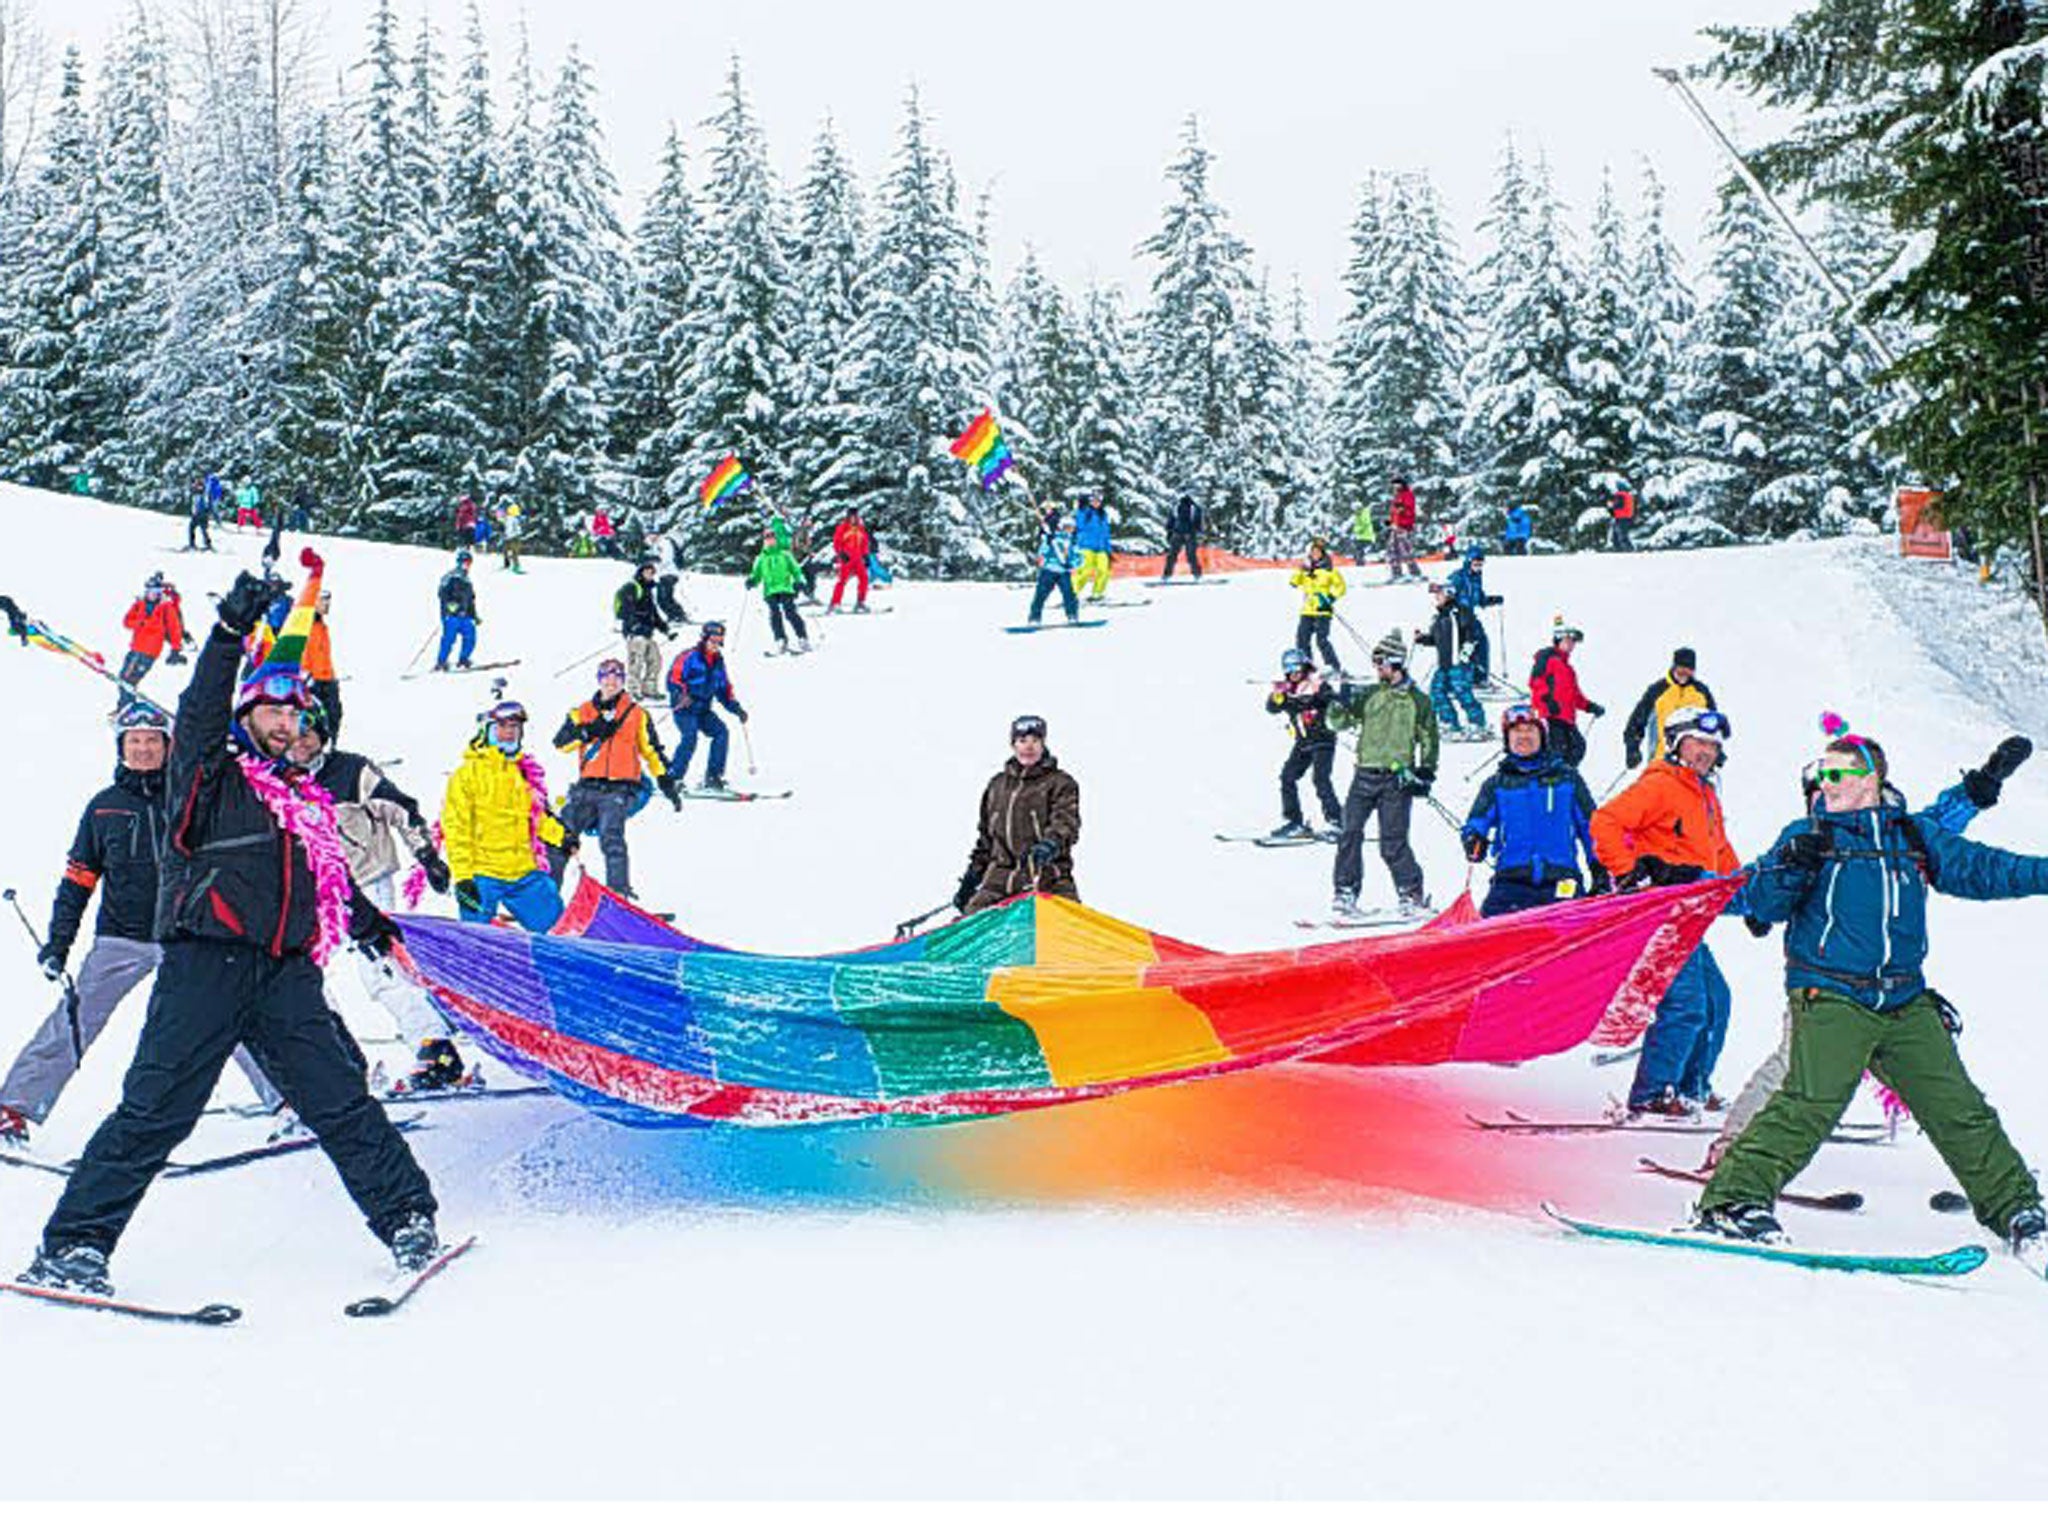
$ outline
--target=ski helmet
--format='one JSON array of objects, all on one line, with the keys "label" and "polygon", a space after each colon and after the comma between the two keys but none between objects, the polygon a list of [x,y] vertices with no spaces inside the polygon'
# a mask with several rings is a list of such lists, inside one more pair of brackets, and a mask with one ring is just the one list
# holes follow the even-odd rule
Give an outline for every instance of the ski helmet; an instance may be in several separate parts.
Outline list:
[{"label": "ski helmet", "polygon": [[127,732],[134,730],[153,730],[169,737],[172,731],[171,721],[164,711],[149,701],[137,698],[124,705],[115,718],[114,731],[118,745]]},{"label": "ski helmet", "polygon": [[1546,727],[1540,712],[1531,702],[1522,701],[1507,705],[1502,712],[1500,723],[1500,731],[1503,748],[1507,747],[1508,735],[1511,728],[1519,724],[1533,724],[1542,732]]},{"label": "ski helmet", "polygon": [[701,628],[700,639],[707,641],[715,638],[723,640],[726,634],[726,626],[723,621],[713,620],[704,623]]},{"label": "ski helmet", "polygon": [[1562,614],[1554,616],[1552,636],[1553,643],[1569,638],[1575,641],[1583,641],[1584,631],[1568,623]]},{"label": "ski helmet", "polygon": [[1014,718],[1010,728],[1010,739],[1014,741],[1025,736],[1034,736],[1043,741],[1047,735],[1047,725],[1043,716],[1027,714]]},{"label": "ski helmet", "polygon": [[1666,757],[1675,757],[1679,744],[1688,737],[1696,737],[1712,741],[1725,752],[1725,745],[1732,733],[1732,727],[1726,715],[1718,710],[1708,710],[1691,707],[1683,707],[1673,711],[1667,718],[1663,730]]},{"label": "ski helmet", "polygon": [[473,556],[471,551],[466,549],[457,551],[456,562],[458,566],[466,566],[472,563]]},{"label": "ski helmet", "polygon": [[1409,654],[1408,644],[1399,629],[1391,629],[1372,647],[1371,658],[1375,665],[1387,665],[1396,669],[1405,670]]},{"label": "ski helmet", "polygon": [[300,715],[300,727],[302,732],[309,732],[318,736],[323,744],[331,743],[334,734],[331,716],[325,704],[316,697],[302,707]]},{"label": "ski helmet", "polygon": [[1290,648],[1284,652],[1281,661],[1283,674],[1290,675],[1294,672],[1307,669],[1313,664],[1307,652],[1297,648]]},{"label": "ski helmet", "polygon": [[[522,703],[508,699],[502,699],[489,707],[481,717],[481,723],[476,740],[478,745],[493,745],[507,757],[518,757],[523,747],[523,731],[529,717]],[[501,724],[517,724],[521,729],[520,739],[508,744],[495,739],[493,728]]]}]

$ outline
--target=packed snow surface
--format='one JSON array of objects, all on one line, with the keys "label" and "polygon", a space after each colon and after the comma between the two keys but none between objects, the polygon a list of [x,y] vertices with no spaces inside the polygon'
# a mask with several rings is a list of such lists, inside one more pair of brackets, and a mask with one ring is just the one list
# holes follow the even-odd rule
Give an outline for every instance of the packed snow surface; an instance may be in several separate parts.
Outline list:
[{"label": "packed snow surface", "polygon": [[[1598,1114],[1630,1072],[1579,1053],[1522,1067],[1371,1072],[1296,1067],[977,1124],[875,1132],[623,1131],[549,1098],[435,1106],[413,1143],[438,1185],[445,1232],[484,1242],[402,1315],[346,1321],[341,1304],[387,1283],[388,1265],[316,1153],[156,1188],[115,1257],[115,1282],[136,1299],[237,1302],[248,1316],[231,1331],[164,1328],[0,1299],[10,1496],[1448,1496],[2048,1496],[2037,1414],[2048,1363],[2048,1290],[2002,1257],[1962,1281],[1914,1284],[1573,1240],[1540,1218],[1539,1198],[1606,1220],[1672,1224],[1692,1191],[1634,1171],[1639,1154],[1689,1165],[1705,1141],[1666,1135],[1526,1141],[1469,1129],[1465,1113]],[[1186,940],[1233,950],[1290,947],[1329,899],[1329,852],[1223,845],[1211,834],[1271,827],[1284,739],[1260,705],[1297,610],[1281,572],[1191,591],[1139,587],[1104,629],[1010,636],[1027,596],[1000,584],[882,588],[883,615],[815,621],[817,655],[768,661],[764,615],[731,578],[687,581],[692,617],[725,617],[759,773],[735,736],[734,782],[797,791],[779,803],[654,805],[631,825],[642,896],[690,931],[746,948],[802,953],[869,943],[951,894],[1013,715],[1044,713],[1055,753],[1084,785],[1078,880],[1089,904]],[[1724,783],[1737,849],[1753,856],[1793,814],[1823,708],[1884,739],[1903,787],[1926,799],[2012,729],[2048,729],[2048,656],[2030,617],[1950,569],[1902,568],[1880,543],[1797,546],[1491,562],[1496,646],[1519,672],[1559,612],[1586,631],[1581,677],[1603,704],[1586,775],[1598,794],[1620,773],[1620,719],[1677,644],[1691,644],[1736,730]],[[432,806],[487,694],[484,676],[398,681],[431,628],[444,553],[316,539],[328,559],[347,739]],[[0,489],[8,591],[33,615],[118,660],[121,612],[153,569],[172,577],[197,628],[257,540],[226,532],[218,555],[177,554],[184,520]],[[78,810],[111,769],[107,686],[66,660],[11,646],[0,652],[9,844],[0,874],[42,922]],[[1962,1048],[2024,1151],[2048,1149],[2046,903],[1971,904],[1936,902],[1933,977],[1968,1019]],[[593,678],[568,662],[604,646],[617,564],[529,559],[524,577],[480,560],[481,659],[524,658],[509,678],[541,741]],[[1953,1182],[1910,1127],[1893,1146],[1829,1146],[1797,1187],[1863,1191],[1862,1214],[1783,1213],[1810,1245],[1927,1251],[1986,1236],[1926,1202]],[[1724,920],[1711,939],[1737,995],[1719,1086],[1731,1093],[1780,1030],[1778,950]],[[72,1156],[112,1103],[142,1015],[139,992],[113,1023],[35,1146]],[[2048,850],[2048,764],[2036,760],[1975,834],[2020,850]],[[0,1263],[26,1262],[57,1182],[0,1167]],[[18,928],[0,978],[0,1050],[13,1051],[52,1000]],[[1366,640],[1423,622],[1428,598],[1369,575],[1339,610]],[[1449,829],[1418,807],[1415,837],[1437,899],[1455,896],[1466,870]],[[364,1037],[390,1033],[345,960],[331,970],[334,1002]],[[1462,814],[1489,748],[1449,745],[1437,793]],[[210,1117],[192,1148],[220,1151],[262,1135],[256,1123]],[[168,704],[181,675],[159,667],[148,684]],[[1391,896],[1369,847],[1368,900]]]}]

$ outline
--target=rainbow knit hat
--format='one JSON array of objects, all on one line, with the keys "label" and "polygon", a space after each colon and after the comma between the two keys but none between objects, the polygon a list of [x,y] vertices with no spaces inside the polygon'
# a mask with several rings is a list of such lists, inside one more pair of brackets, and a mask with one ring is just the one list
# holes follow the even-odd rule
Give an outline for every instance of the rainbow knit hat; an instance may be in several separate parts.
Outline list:
[{"label": "rainbow knit hat", "polygon": [[312,548],[303,548],[299,558],[309,574],[299,596],[276,631],[262,624],[252,638],[251,659],[254,664],[241,683],[234,712],[239,715],[263,701],[304,703],[312,697],[303,669],[304,652],[313,624],[325,563]]}]

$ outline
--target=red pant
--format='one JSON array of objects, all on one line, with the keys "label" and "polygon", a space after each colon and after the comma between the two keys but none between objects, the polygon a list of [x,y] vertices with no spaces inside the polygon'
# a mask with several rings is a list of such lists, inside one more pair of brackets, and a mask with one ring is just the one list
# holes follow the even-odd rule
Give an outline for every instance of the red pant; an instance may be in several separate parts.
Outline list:
[{"label": "red pant", "polygon": [[262,515],[259,509],[248,507],[238,507],[236,521],[238,527],[252,525],[258,529],[263,527]]},{"label": "red pant", "polygon": [[840,604],[848,580],[857,578],[858,584],[856,602],[865,605],[869,589],[869,574],[865,559],[858,562],[839,560],[837,567],[837,578],[830,606],[837,608]]}]

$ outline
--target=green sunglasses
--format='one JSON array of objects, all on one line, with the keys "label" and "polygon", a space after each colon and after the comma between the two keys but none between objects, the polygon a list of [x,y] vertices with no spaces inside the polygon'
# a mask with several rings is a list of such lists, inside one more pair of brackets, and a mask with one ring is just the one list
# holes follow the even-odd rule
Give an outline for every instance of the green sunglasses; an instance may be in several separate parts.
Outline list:
[{"label": "green sunglasses", "polygon": [[1825,767],[1818,769],[1815,776],[1818,781],[1824,784],[1836,784],[1848,779],[1861,778],[1872,774],[1875,770],[1869,765],[1850,767]]}]

